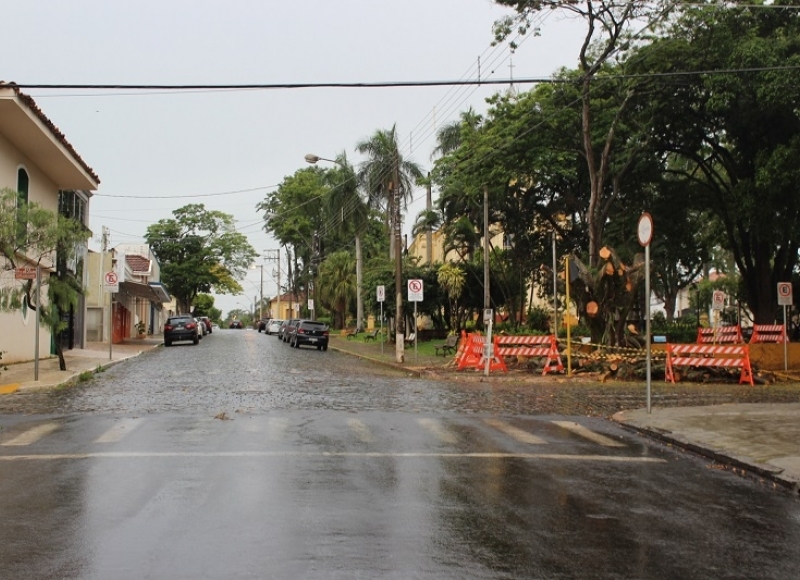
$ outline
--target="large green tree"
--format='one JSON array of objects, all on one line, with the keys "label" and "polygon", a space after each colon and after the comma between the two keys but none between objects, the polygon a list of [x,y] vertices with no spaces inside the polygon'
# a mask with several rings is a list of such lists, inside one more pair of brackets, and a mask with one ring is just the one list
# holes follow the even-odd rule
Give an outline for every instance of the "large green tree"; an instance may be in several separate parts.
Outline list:
[{"label": "large green tree", "polygon": [[164,219],[148,227],[145,239],[160,263],[162,280],[175,298],[181,311],[189,312],[193,302],[199,293],[212,291],[222,294],[238,294],[243,290],[237,280],[243,279],[249,267],[259,254],[249,244],[245,235],[236,231],[233,216],[220,211],[207,210],[203,204],[191,204],[173,211],[173,219]]},{"label": "large green tree", "polygon": [[798,263],[800,207],[800,94],[796,91],[797,68],[800,64],[800,15],[795,7],[752,9],[745,5],[702,4],[685,7],[683,16],[633,58],[637,72],[654,74],[639,82],[648,89],[647,101],[641,105],[651,118],[653,140],[663,156],[677,157],[682,162],[669,164],[665,169],[692,183],[702,204],[715,219],[699,226],[707,230],[722,229],[725,246],[732,254],[745,286],[745,295],[756,323],[774,323],[777,307],[777,282],[790,281]]}]

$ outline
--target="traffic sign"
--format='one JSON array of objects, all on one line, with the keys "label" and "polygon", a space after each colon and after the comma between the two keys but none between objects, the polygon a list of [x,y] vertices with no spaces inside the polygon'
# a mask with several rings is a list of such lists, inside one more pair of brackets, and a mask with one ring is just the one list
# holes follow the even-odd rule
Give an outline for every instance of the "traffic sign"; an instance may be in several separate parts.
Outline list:
[{"label": "traffic sign", "polygon": [[652,239],[653,233],[653,220],[649,213],[645,212],[640,217],[638,224],[637,231],[638,240],[641,246],[645,247],[649,245]]},{"label": "traffic sign", "polygon": [[408,282],[408,302],[418,302],[423,301],[423,279],[410,279]]},{"label": "traffic sign", "polygon": [[718,290],[713,292],[712,299],[712,310],[723,310],[724,306],[725,296],[724,292]]},{"label": "traffic sign", "polygon": [[789,306],[793,304],[792,288],[792,284],[789,282],[779,282],[777,285],[778,305]]},{"label": "traffic sign", "polygon": [[119,283],[118,276],[116,271],[110,271],[105,273],[104,278],[104,288],[105,292],[115,293],[119,292]]},{"label": "traffic sign", "polygon": [[381,285],[377,286],[377,301],[380,302],[384,302],[385,300],[385,286]]},{"label": "traffic sign", "polygon": [[19,267],[15,269],[15,279],[20,280],[32,280],[36,279],[36,268],[28,267]]}]

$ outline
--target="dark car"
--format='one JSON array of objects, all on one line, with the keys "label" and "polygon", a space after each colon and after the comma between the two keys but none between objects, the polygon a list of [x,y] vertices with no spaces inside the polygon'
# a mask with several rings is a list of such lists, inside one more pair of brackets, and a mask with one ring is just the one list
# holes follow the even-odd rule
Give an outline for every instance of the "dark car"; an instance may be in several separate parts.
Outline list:
[{"label": "dark car", "polygon": [[242,329],[243,325],[241,321],[239,320],[233,320],[229,325],[230,330],[231,329]]},{"label": "dark car", "polygon": [[199,343],[200,337],[196,321],[190,314],[184,315],[177,315],[169,317],[163,327],[164,345],[167,347],[171,346],[173,342],[184,341],[190,341],[195,345]]},{"label": "dark car", "polygon": [[270,322],[270,318],[266,317],[260,319],[257,324],[257,329],[259,333],[267,331],[266,330],[267,326]]},{"label": "dark car", "polygon": [[328,346],[329,332],[328,326],[323,322],[304,319],[299,319],[289,330],[289,344],[294,347],[298,348],[303,345],[315,346],[319,350],[327,350]]},{"label": "dark car", "polygon": [[279,339],[284,342],[288,342],[289,336],[289,331],[292,326],[296,323],[298,319],[287,319],[282,323],[279,331],[277,335]]},{"label": "dark car", "polygon": [[205,325],[206,329],[206,334],[209,334],[213,332],[212,323],[209,317],[207,316],[198,316],[197,318]]}]

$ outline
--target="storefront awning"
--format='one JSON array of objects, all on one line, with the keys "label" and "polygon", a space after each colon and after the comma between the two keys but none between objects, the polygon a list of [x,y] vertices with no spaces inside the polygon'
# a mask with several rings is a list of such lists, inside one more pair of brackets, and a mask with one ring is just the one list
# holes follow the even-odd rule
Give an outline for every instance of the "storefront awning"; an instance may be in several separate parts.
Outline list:
[{"label": "storefront awning", "polygon": [[130,295],[146,299],[158,305],[170,302],[171,298],[166,288],[162,283],[158,282],[140,283],[128,281],[124,281],[119,284],[120,291]]}]

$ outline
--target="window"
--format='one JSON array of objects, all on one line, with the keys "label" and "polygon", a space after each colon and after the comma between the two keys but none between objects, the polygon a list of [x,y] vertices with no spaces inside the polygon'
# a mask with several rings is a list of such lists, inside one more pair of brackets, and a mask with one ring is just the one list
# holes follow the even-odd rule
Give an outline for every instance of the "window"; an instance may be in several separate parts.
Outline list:
[{"label": "window", "polygon": [[17,203],[17,243],[21,246],[25,244],[27,237],[27,212],[23,210],[27,209],[29,186],[29,178],[27,172],[24,168],[18,168],[17,189],[18,194]]},{"label": "window", "polygon": [[62,216],[70,218],[80,223],[85,225],[86,202],[77,192],[69,190],[63,190],[59,192],[59,212]]}]

